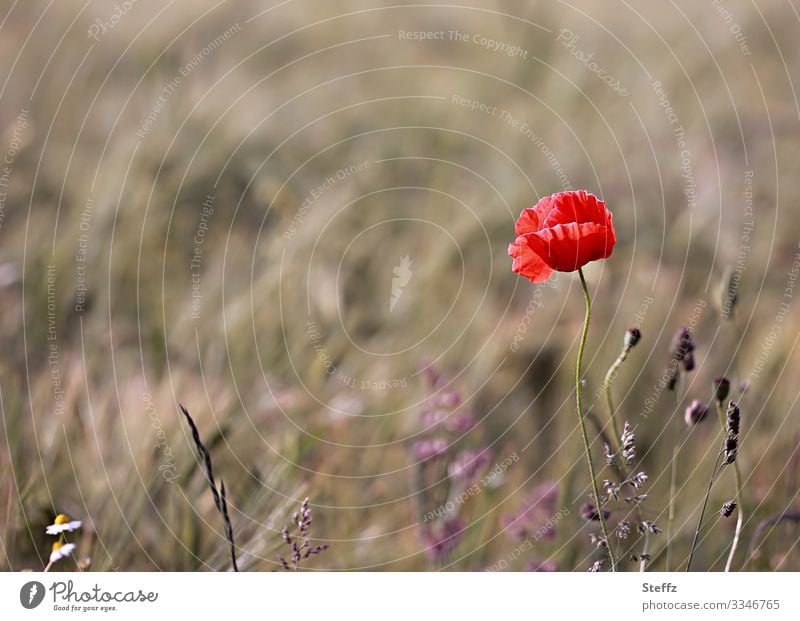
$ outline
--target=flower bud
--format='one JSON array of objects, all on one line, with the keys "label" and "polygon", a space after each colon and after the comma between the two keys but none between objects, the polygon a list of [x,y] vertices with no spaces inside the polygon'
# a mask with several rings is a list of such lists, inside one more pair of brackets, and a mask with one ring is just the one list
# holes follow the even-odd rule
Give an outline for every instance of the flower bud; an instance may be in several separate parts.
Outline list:
[{"label": "flower bud", "polygon": [[699,400],[695,399],[691,403],[685,410],[685,420],[687,425],[691,426],[697,424],[703,420],[704,420],[708,413],[709,408],[705,403]]},{"label": "flower bud", "polygon": [[670,347],[670,353],[675,360],[682,361],[690,352],[694,351],[695,345],[690,329],[686,326],[681,326],[673,337]]},{"label": "flower bud", "polygon": [[713,381],[714,398],[720,403],[724,402],[728,395],[730,390],[730,383],[728,379],[724,377],[720,377]]},{"label": "flower bud", "polygon": [[634,327],[627,330],[624,339],[624,349],[629,351],[630,350],[637,345],[641,338],[641,331],[637,328]]}]

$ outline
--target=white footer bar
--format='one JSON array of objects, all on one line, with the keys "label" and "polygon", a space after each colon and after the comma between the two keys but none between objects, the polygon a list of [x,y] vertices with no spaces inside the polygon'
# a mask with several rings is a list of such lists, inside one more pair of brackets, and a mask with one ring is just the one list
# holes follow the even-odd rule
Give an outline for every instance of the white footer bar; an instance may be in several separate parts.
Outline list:
[{"label": "white footer bar", "polygon": [[445,573],[276,573],[193,573],[0,573],[0,607],[3,619],[110,619],[119,620],[168,619],[181,614],[186,618],[231,620],[236,617],[268,619],[287,614],[300,619],[366,619],[411,621],[419,618],[452,619],[461,614],[464,619],[498,618],[515,619],[556,618],[542,615],[590,615],[596,619],[698,619],[759,620],[800,619],[800,583],[796,574],[649,573],[645,574]]}]

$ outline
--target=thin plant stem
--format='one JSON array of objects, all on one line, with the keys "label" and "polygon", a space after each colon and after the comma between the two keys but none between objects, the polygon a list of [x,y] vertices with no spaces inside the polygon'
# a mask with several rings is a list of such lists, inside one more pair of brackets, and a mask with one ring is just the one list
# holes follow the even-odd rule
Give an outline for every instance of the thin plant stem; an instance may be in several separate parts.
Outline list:
[{"label": "thin plant stem", "polygon": [[700,516],[694,535],[687,563],[686,571],[689,572],[690,570],[693,557],[698,541],[702,526],[702,524],[707,507],[713,485],[720,470],[719,462],[722,455],[722,451],[720,451],[716,458],[705,496]]},{"label": "thin plant stem", "polygon": [[[683,444],[686,436],[679,433],[679,437],[677,442],[673,447],[672,456],[670,466],[670,488],[668,504],[667,540],[666,547],[666,571],[671,571],[672,545],[673,541],[677,487],[677,467],[680,448]],[[675,390],[676,412],[678,412],[681,400]]]},{"label": "thin plant stem", "polygon": [[734,471],[736,488],[737,510],[738,516],[735,531],[725,569],[726,572],[731,571],[732,565],[736,552],[743,527],[744,517],[743,513],[742,484],[741,476],[738,463],[734,461]]},{"label": "thin plant stem", "polygon": [[629,348],[624,348],[615,361],[608,370],[604,379],[603,386],[613,435],[617,444],[616,448],[618,449],[621,435],[616,419],[615,410],[611,393],[611,384],[619,368],[626,359],[629,352]]},{"label": "thin plant stem", "polygon": [[[642,548],[642,553],[640,556],[640,572],[644,572],[646,568],[646,564],[648,559],[649,553],[649,549],[650,537],[649,532],[646,531],[643,535],[644,540]],[[639,515],[641,516],[641,512]]]},{"label": "thin plant stem", "polygon": [[595,504],[598,514],[601,530],[609,556],[612,572],[616,572],[616,563],[610,538],[608,534],[601,504],[598,485],[582,408],[582,388],[581,384],[583,355],[591,316],[591,302],[585,278],[581,268],[578,271],[584,295],[586,308],[583,328],[579,346],[576,368],[576,402],[578,419],[594,497]]},{"label": "thin plant stem", "polygon": [[676,444],[673,448],[671,463],[670,488],[668,506],[666,564],[666,571],[671,571],[671,566],[673,530],[675,516],[675,500],[677,484],[677,465],[679,449],[679,445]]},{"label": "thin plant stem", "polygon": [[[640,556],[640,572],[646,571],[646,566],[648,562],[652,562],[652,559],[648,559],[650,531],[646,531],[641,534],[643,541],[642,552]],[[586,416],[594,425],[598,435],[602,441],[610,447],[612,443],[606,432],[600,420],[589,411]],[[624,466],[617,461],[619,460],[614,460],[609,466],[614,470],[620,481],[627,482],[629,478]],[[630,514],[634,512],[639,523],[644,523],[644,517],[639,503],[636,503],[633,509],[626,514],[625,519],[629,519]],[[623,551],[619,556],[620,559],[626,556],[627,552]]]},{"label": "thin plant stem", "polygon": [[239,572],[236,557],[236,547],[234,541],[232,525],[229,516],[226,493],[224,482],[221,481],[221,495],[216,483],[210,453],[201,440],[199,431],[188,411],[183,405],[179,404],[181,410],[191,430],[194,444],[202,461],[202,466],[216,507],[222,518],[225,530],[225,538],[228,543],[233,571]]},{"label": "thin plant stem", "polygon": [[[621,448],[621,435],[616,420],[615,412],[616,412],[611,391],[611,385],[613,380],[616,376],[617,371],[627,358],[631,348],[624,347],[615,361],[610,367],[607,372],[604,379],[603,385],[609,418],[614,438],[613,449],[618,452]],[[642,553],[640,557],[640,572],[644,572],[646,568],[647,558],[649,551],[649,532],[646,531],[643,535],[644,539]],[[628,474],[622,465],[618,465],[617,469],[622,481],[627,480]],[[643,518],[640,507],[636,504],[636,512],[639,522],[643,522]]]},{"label": "thin plant stem", "polygon": [[[730,572],[740,538],[744,520],[744,511],[742,495],[742,481],[738,461],[733,461],[736,491],[735,495],[737,504],[737,520],[734,535],[725,568],[725,572]],[[718,418],[724,434],[725,432],[725,416],[722,410],[722,403],[717,399],[716,407]]]}]

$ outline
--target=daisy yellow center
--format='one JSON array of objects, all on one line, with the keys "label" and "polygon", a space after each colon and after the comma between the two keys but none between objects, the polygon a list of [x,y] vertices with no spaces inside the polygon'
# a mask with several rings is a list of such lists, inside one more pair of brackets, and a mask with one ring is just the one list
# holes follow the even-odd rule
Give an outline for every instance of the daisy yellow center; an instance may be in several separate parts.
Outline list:
[{"label": "daisy yellow center", "polygon": [[59,525],[65,524],[69,522],[70,521],[70,517],[68,515],[64,514],[60,514],[54,519],[54,524]]},{"label": "daisy yellow center", "polygon": [[62,548],[63,544],[62,542],[54,542],[52,546],[52,551],[55,552],[56,552]]}]

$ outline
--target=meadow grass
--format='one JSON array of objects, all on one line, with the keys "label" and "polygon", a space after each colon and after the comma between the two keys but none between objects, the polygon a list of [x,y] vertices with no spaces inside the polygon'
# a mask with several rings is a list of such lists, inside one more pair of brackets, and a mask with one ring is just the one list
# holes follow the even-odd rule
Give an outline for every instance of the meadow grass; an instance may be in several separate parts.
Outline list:
[{"label": "meadow grass", "polygon": [[[692,569],[724,569],[738,519],[717,518],[692,541],[722,437],[713,417],[684,432],[683,411],[695,398],[710,403],[713,379],[728,376],[743,417],[738,454],[741,494],[732,467],[722,469],[708,497],[709,516],[737,495],[746,510],[733,569],[799,570],[797,392],[800,303],[791,297],[798,272],[797,101],[789,76],[797,74],[793,16],[783,7],[729,2],[750,53],[713,6],[568,9],[554,3],[469,2],[474,8],[389,8],[392,2],[289,3],[255,19],[257,2],[172,4],[151,24],[156,8],[141,2],[95,41],[86,30],[110,9],[66,0],[48,6],[38,0],[3,8],[0,154],[15,145],[0,212],[0,408],[0,568],[42,570],[50,553],[44,529],[60,511],[84,521],[75,556],[97,570],[229,570],[233,554],[241,570],[276,570],[292,562],[282,530],[307,496],[315,519],[308,547],[331,547],[301,560],[306,570],[586,570],[605,555],[589,540],[598,522],[580,517],[590,489],[574,412],[575,363],[584,308],[578,275],[563,274],[537,287],[512,274],[506,250],[520,209],[563,187],[592,189],[613,211],[619,241],[612,257],[584,269],[593,311],[583,364],[583,397],[594,460],[603,464],[604,443],[615,449],[625,421],[636,431],[636,469],[649,475],[640,518],[671,531],[651,536],[644,563],[636,527],[624,543],[612,537],[623,570],[684,568],[693,549]],[[675,392],[662,387],[673,333],[686,324],[695,337],[695,369],[681,373]],[[214,494],[178,404],[186,405],[225,488],[225,516]],[[467,41],[400,40],[399,30],[467,32]],[[627,329],[639,327],[642,341],[606,380]],[[443,433],[425,414],[455,415],[469,409],[472,423]],[[575,55],[587,52],[630,93],[614,90]],[[468,481],[458,477],[465,453],[490,455]],[[492,49],[474,34],[518,46],[528,57]],[[608,521],[615,534],[626,513],[615,507]],[[735,310],[723,303],[731,282],[735,282]],[[613,385],[613,422],[607,418],[607,386]],[[617,476],[605,465],[598,480]]]}]

